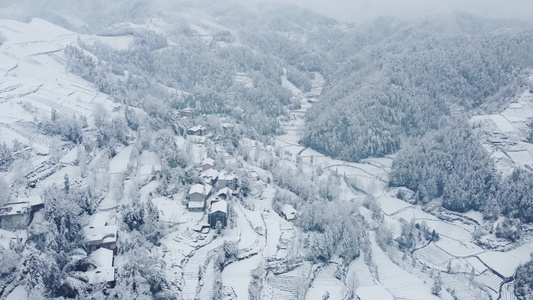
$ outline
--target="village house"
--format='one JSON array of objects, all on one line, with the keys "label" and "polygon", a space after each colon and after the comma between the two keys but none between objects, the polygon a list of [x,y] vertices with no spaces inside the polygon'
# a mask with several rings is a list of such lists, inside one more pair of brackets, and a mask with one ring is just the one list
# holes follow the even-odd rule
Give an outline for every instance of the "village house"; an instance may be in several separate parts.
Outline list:
[{"label": "village house", "polygon": [[84,237],[84,243],[86,247],[88,252],[93,252],[101,248],[112,250],[115,255],[117,251],[116,243],[118,235],[118,227],[115,225],[106,225],[104,226],[89,226],[84,228],[82,232]]},{"label": "village house", "polygon": [[18,198],[16,202],[11,202],[6,204],[0,208],[0,227],[4,229],[9,229],[13,230],[26,228],[30,223],[33,217],[33,213],[43,208],[44,206],[44,202],[40,196],[34,196],[27,198]]},{"label": "village house", "polygon": [[234,127],[234,125],[226,122],[221,125],[224,132],[227,133],[232,131]]},{"label": "village house", "polygon": [[208,215],[208,223],[210,224],[211,228],[216,228],[218,221],[223,226],[221,227],[226,227],[227,225],[227,213],[228,209],[227,201],[223,200],[212,201],[210,211]]},{"label": "village house", "polygon": [[115,275],[116,269],[114,266],[114,256],[113,251],[105,248],[99,248],[93,252],[89,255],[95,264],[95,268],[90,268],[92,269],[85,272],[87,277],[89,284],[96,285],[94,284],[106,283],[110,287],[114,287],[115,283]]},{"label": "village house", "polygon": [[190,188],[188,196],[189,199],[188,204],[188,209],[192,211],[203,211],[205,208],[205,202],[207,198],[211,195],[212,187],[206,184],[195,184]]},{"label": "village house", "polygon": [[22,229],[29,225],[31,218],[31,207],[29,202],[15,202],[13,203],[9,203],[0,208],[0,224],[1,228],[6,229]]},{"label": "village house", "polygon": [[219,172],[214,169],[208,169],[200,173],[200,177],[201,177],[203,182],[212,186],[214,186],[216,183],[218,179]]},{"label": "village house", "polygon": [[235,174],[236,173],[230,173],[226,171],[221,171],[223,172],[220,172],[218,177],[217,188],[221,189],[225,187],[227,187],[233,190],[237,190],[237,178]]},{"label": "village house", "polygon": [[288,204],[285,204],[282,208],[282,214],[285,218],[285,219],[289,221],[294,219],[295,218],[297,213],[293,206]]},{"label": "village house", "polygon": [[206,136],[208,131],[206,127],[199,125],[197,126],[195,126],[188,129],[187,132],[188,135],[199,136]]},{"label": "village house", "polygon": [[217,193],[217,197],[223,200],[230,200],[233,193],[233,191],[227,187],[226,187],[224,188],[223,188]]},{"label": "village house", "polygon": [[203,160],[202,165],[202,171],[207,171],[205,170],[212,169],[214,166],[215,161],[211,158],[207,158]]},{"label": "village house", "polygon": [[197,110],[193,108],[188,108],[182,109],[178,111],[178,116],[181,118],[187,118],[191,119],[196,117],[197,115]]}]

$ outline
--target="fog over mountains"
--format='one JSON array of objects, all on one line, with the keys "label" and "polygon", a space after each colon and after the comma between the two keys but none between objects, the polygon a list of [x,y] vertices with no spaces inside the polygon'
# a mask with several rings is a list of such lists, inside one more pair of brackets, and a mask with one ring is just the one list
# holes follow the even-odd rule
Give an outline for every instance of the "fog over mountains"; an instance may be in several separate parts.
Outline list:
[{"label": "fog over mountains", "polygon": [[225,1],[27,1],[4,1],[0,6],[0,299],[377,299],[528,299],[532,296],[533,146],[533,23],[525,16],[532,4],[517,0],[507,2],[451,1],[437,5],[424,1],[288,1],[281,3]]}]

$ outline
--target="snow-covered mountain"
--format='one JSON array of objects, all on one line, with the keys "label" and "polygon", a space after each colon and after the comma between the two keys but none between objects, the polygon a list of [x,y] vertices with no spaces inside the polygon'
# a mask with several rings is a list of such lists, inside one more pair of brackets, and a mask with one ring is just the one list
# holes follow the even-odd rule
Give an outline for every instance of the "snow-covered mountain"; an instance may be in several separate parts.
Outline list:
[{"label": "snow-covered mountain", "polygon": [[162,1],[117,1],[98,11],[101,1],[78,3],[58,0],[36,7],[34,1],[15,1],[0,9],[0,16],[9,15],[18,19],[0,18],[0,299],[9,299],[354,299],[495,299],[510,299],[527,292],[529,260],[533,249],[530,226],[530,140],[531,94],[528,81],[529,25],[521,22],[483,20],[466,15],[410,23],[384,18],[362,25],[345,24],[290,6],[267,5],[250,8],[219,2],[207,7],[197,3]]}]

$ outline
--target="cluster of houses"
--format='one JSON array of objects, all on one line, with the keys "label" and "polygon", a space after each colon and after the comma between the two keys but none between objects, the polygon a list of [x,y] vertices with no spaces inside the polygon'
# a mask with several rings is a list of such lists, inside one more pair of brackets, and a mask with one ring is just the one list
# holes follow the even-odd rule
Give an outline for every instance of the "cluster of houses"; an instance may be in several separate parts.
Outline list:
[{"label": "cluster of houses", "polygon": [[202,163],[200,176],[203,182],[191,186],[188,195],[188,209],[191,211],[203,212],[208,208],[208,223],[211,228],[215,228],[219,222],[224,228],[227,224],[227,211],[228,206],[227,201],[233,196],[238,195],[239,191],[237,176],[233,173],[225,171],[217,171],[214,167],[214,160],[210,158],[206,158]]},{"label": "cluster of houses", "polygon": [[82,233],[84,237],[84,244],[89,255],[95,263],[95,266],[85,273],[90,284],[106,283],[112,288],[115,284],[116,268],[114,265],[114,257],[117,253],[118,225],[108,224],[108,215],[105,213],[97,213],[93,216],[89,225],[82,229]]},{"label": "cluster of houses", "polygon": [[[110,286],[114,286],[116,269],[114,266],[114,257],[117,253],[116,243],[117,239],[118,229],[117,225],[110,225],[107,221],[108,217],[107,214],[95,214],[92,219],[91,223],[83,229],[84,243],[87,251],[92,260],[95,262],[95,266],[86,272],[87,277],[90,284],[106,283]],[[44,200],[39,196],[34,196],[27,198],[19,198],[15,201],[6,204],[0,208],[0,228],[8,230],[15,230],[26,229],[31,222],[35,213],[44,207]]]}]

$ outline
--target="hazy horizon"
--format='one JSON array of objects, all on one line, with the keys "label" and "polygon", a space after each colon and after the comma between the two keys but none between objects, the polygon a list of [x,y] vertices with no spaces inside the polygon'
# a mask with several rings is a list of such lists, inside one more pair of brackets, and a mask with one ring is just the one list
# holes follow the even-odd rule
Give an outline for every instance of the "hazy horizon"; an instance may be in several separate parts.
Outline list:
[{"label": "hazy horizon", "polygon": [[[458,11],[494,18],[514,18],[527,19],[532,20],[531,16],[533,11],[533,1],[527,0],[509,0],[505,1],[499,0],[451,0],[444,2],[437,2],[426,0],[404,0],[400,1],[394,0],[354,0],[350,1],[346,0],[279,0],[275,3],[287,3],[310,9],[314,11],[342,21],[361,22],[367,21],[380,16],[390,16],[405,19],[415,19],[440,14]],[[231,0],[244,5],[251,5],[273,3],[273,1],[263,0]]]}]

